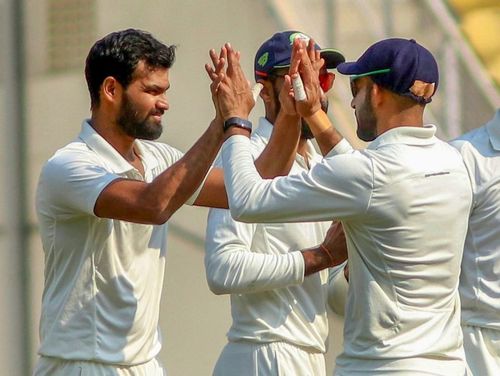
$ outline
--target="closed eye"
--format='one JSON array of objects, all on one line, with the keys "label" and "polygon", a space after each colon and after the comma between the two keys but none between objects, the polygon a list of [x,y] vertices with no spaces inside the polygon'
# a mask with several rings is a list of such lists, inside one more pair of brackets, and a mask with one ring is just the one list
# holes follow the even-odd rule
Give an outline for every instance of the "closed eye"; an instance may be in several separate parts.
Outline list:
[{"label": "closed eye", "polygon": [[170,87],[170,85],[169,85],[165,88],[166,87],[161,87],[157,85],[152,85],[150,86],[146,86],[145,88],[145,92],[149,94],[156,95],[161,95],[165,94]]}]

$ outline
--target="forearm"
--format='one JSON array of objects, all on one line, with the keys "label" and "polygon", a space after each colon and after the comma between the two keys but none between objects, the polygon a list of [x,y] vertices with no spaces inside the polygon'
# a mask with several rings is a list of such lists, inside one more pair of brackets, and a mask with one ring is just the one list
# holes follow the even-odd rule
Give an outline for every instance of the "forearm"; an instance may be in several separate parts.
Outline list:
[{"label": "forearm", "polygon": [[331,122],[327,115],[323,110],[319,110],[310,116],[305,119],[309,125],[314,135],[323,156],[327,155],[331,150],[334,147],[343,139],[342,135],[337,131]]},{"label": "forearm", "polygon": [[273,127],[273,131],[270,139],[264,150],[256,160],[255,165],[262,178],[267,179],[273,178],[277,176],[283,176],[288,174],[293,164],[297,150],[297,146],[300,138],[300,117],[297,115],[290,115],[286,114],[281,110]]},{"label": "forearm", "polygon": [[304,263],[302,257],[299,252],[292,252],[285,254],[269,254],[255,253],[249,250],[243,249],[234,249],[216,254],[207,256],[206,263],[207,281],[212,292],[216,294],[225,294],[252,293],[286,287],[299,284],[303,282],[304,272]]},{"label": "forearm", "polygon": [[346,260],[341,258],[334,253],[327,250],[323,245],[320,245],[315,247],[305,249],[301,251],[304,259],[304,264],[305,276],[312,274],[327,268],[332,267],[339,265]]},{"label": "forearm", "polygon": [[153,182],[149,184],[144,195],[146,200],[153,201],[153,205],[160,214],[160,222],[166,221],[179,207],[183,205],[186,201],[198,188],[202,182],[213,162],[222,143],[222,123],[214,119],[208,128],[192,147],[187,151],[183,157],[156,178]]}]

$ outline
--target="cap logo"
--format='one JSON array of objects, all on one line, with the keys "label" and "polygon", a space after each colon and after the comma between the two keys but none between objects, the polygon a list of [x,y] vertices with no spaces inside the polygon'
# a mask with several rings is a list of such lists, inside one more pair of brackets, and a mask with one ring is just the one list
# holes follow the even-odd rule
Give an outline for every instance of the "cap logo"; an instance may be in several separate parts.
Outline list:
[{"label": "cap logo", "polygon": [[264,54],[260,56],[257,62],[258,65],[262,67],[265,66],[268,61],[269,56],[269,52],[265,52]]},{"label": "cap logo", "polygon": [[304,40],[306,44],[308,43],[310,38],[304,34],[297,32],[299,33],[294,33],[289,36],[290,45],[292,45],[295,39],[299,39]]}]

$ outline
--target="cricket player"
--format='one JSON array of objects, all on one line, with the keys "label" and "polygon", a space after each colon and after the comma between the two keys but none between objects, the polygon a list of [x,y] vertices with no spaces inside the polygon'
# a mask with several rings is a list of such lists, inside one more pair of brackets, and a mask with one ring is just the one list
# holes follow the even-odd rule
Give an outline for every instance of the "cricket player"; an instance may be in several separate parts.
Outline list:
[{"label": "cricket player", "polygon": [[[346,285],[342,271],[345,263],[330,270],[326,269],[330,264],[325,263],[321,271],[311,275],[302,251],[322,243],[330,226],[331,221],[281,224],[248,224],[233,220],[228,209],[211,209],[208,216],[205,247],[206,251],[205,260],[207,280],[211,290],[217,294],[231,294],[232,325],[227,335],[228,341],[218,360],[213,374],[217,376],[232,375],[304,375],[325,376],[325,358],[328,323],[326,304],[329,280]],[[255,55],[255,80],[263,85],[260,95],[265,107],[265,117],[259,118],[259,126],[252,135],[252,155],[254,159],[262,152],[272,136],[281,138],[281,154],[288,153],[289,144],[293,146],[290,173],[294,174],[307,171],[322,160],[310,140],[313,136],[309,128],[294,109],[293,99],[281,92],[290,64],[293,42],[298,38],[309,41],[309,36],[297,31],[278,32],[263,43]],[[331,49],[322,50],[317,44],[315,49],[326,63],[321,67],[317,66],[318,76],[322,83],[322,90],[328,91],[333,84],[334,75],[326,70],[336,67],[345,58],[338,52]],[[322,92],[321,107],[326,113],[328,105],[328,98]],[[336,244],[328,247],[346,247],[343,235]],[[340,152],[334,149],[329,154]],[[285,102],[282,106],[280,96]]]},{"label": "cricket player", "polygon": [[499,235],[500,223],[500,108],[488,123],[463,135],[451,143],[460,151],[471,179],[474,197],[465,244],[459,288],[462,308],[462,326],[466,359],[473,375],[488,376],[500,375],[500,239]]},{"label": "cricket player", "polygon": [[[344,333],[344,352],[337,358],[335,375],[464,375],[466,371],[460,323],[460,305],[458,287],[461,260],[472,200],[472,192],[467,172],[460,155],[455,149],[435,136],[436,126],[423,123],[423,113],[438,87],[438,66],[432,54],[414,40],[391,38],[374,43],[357,61],[339,64],[337,71],[350,75],[353,98],[351,103],[358,123],[357,135],[362,139],[371,142],[366,150],[328,156],[309,170],[296,174],[265,181],[260,178],[253,165],[248,130],[231,126],[225,133],[226,140],[222,150],[225,178],[231,212],[235,219],[248,222],[263,223],[317,221],[336,219],[342,220],[348,245],[349,263],[349,286]],[[315,134],[330,134],[332,126],[320,105],[319,81],[312,68],[315,62],[306,52],[304,44],[297,40],[293,47],[297,51],[284,85],[291,88],[293,79],[302,76],[305,92],[304,100],[296,101],[296,108]],[[234,109],[232,83],[222,78],[218,93],[219,106]]]},{"label": "cricket player", "polygon": [[[45,278],[40,325],[40,346],[35,375],[65,376],[72,375],[115,376],[119,375],[152,376],[164,375],[165,371],[157,358],[161,348],[161,337],[158,325],[159,308],[165,268],[167,221],[183,203],[206,206],[227,207],[221,172],[213,168],[205,178],[222,142],[224,120],[218,115],[192,148],[184,154],[169,145],[153,141],[162,134],[162,117],[169,108],[167,92],[170,87],[170,69],[175,59],[175,48],[162,43],[146,32],[134,29],[110,33],[95,43],[88,54],[85,71],[91,102],[91,118],[83,121],[80,134],[70,143],[55,153],[43,167],[37,189],[36,204],[45,258]],[[226,54],[223,48],[213,73],[224,72],[237,92],[249,85],[239,69],[225,71]],[[223,114],[236,117],[248,113],[255,103],[251,97],[234,96],[241,111]],[[215,78],[212,89],[220,84]]]}]

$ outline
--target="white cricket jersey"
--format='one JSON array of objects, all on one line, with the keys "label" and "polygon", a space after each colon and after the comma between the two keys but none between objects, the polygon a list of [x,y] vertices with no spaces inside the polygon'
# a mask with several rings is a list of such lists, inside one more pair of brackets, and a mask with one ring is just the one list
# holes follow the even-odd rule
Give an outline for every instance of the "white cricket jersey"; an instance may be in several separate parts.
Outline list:
[{"label": "white cricket jersey", "polygon": [[500,110],[497,110],[495,117],[485,125],[463,135],[451,143],[460,151],[471,179],[474,198],[465,244],[460,281],[460,290],[462,309],[462,324],[500,330]]},{"label": "white cricket jersey", "polygon": [[365,150],[327,157],[308,172],[263,181],[255,170],[249,150],[249,139],[242,136],[232,136],[223,145],[224,174],[232,213],[237,219],[255,222],[284,222],[328,220],[335,218],[342,220],[348,244],[350,278],[344,330],[344,351],[337,359],[336,375],[419,375],[433,372],[437,375],[464,375],[465,366],[460,325],[460,311],[458,289],[460,266],[472,197],[468,175],[459,153],[451,146],[435,137],[435,126],[429,125],[423,127],[398,127],[383,133]]},{"label": "white cricket jersey", "polygon": [[160,297],[162,288],[165,262],[167,225],[146,225],[95,217],[94,206],[99,195],[108,184],[117,178],[127,178],[149,182],[182,157],[181,152],[167,145],[155,142],[136,140],[135,145],[145,169],[145,179],[103,138],[85,121],[77,139],[55,153],[44,166],[38,184],[36,203],[45,258],[45,285],[43,294],[40,327],[40,355],[73,360],[88,360],[111,364],[132,365],[145,362],[155,357],[160,350],[161,344],[158,322]]},{"label": "white cricket jersey", "polygon": [[[304,260],[300,250],[321,244],[332,221],[318,222],[278,224],[250,224],[234,221],[231,217],[229,210],[211,208],[208,218],[205,247],[206,251],[205,262],[208,283],[213,292],[220,294],[231,294],[231,310],[233,322],[227,336],[230,342],[246,341],[257,343],[265,343],[282,341],[298,346],[307,348],[311,351],[324,353],[328,330],[326,306],[329,271],[325,270],[304,278]],[[252,135],[252,155],[256,159],[264,149],[271,136],[273,126],[264,118],[260,118],[258,128]],[[298,173],[309,169],[303,157],[297,153],[290,173]],[[308,141],[307,146],[308,161],[312,166],[323,159]],[[343,268],[334,268],[333,274]]]}]

